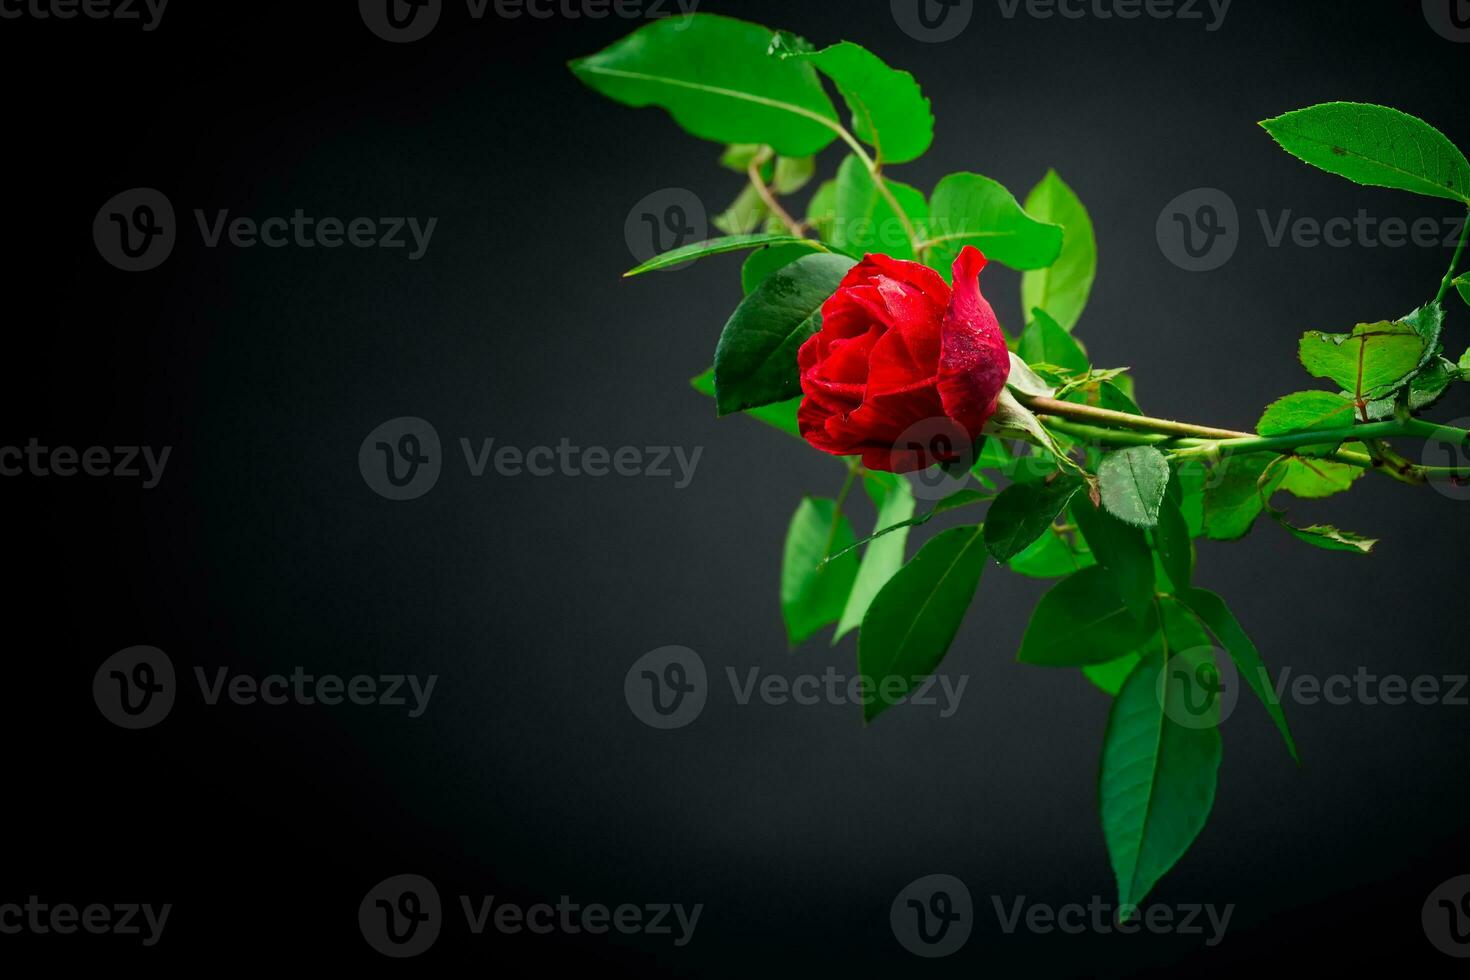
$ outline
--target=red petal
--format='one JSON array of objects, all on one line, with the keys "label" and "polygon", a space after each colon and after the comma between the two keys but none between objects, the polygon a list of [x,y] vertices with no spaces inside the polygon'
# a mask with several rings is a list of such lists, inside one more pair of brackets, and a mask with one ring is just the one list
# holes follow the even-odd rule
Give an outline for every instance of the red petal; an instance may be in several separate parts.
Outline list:
[{"label": "red petal", "polygon": [[988,261],[974,246],[965,246],[953,265],[953,293],[943,321],[938,391],[946,413],[976,439],[994,411],[996,400],[1004,387],[1010,369],[1009,354],[998,321],[979,289],[978,276]]},{"label": "red petal", "polygon": [[869,358],[876,343],[884,336],[880,327],[875,326],[866,334],[856,338],[834,340],[828,347],[826,356],[817,367],[817,375],[824,380],[850,384],[866,384],[869,376]]},{"label": "red petal", "polygon": [[870,279],[880,275],[918,287],[936,306],[943,308],[949,303],[950,289],[938,272],[918,262],[897,259],[881,254],[868,254],[853,271],[864,270],[863,278]]}]

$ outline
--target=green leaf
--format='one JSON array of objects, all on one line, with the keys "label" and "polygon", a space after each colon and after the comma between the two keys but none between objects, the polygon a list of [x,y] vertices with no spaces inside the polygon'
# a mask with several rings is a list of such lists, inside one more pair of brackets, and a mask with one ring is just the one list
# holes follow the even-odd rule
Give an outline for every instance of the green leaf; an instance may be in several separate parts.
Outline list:
[{"label": "green leaf", "polygon": [[1135,652],[1105,663],[1086,666],[1081,669],[1085,677],[1101,690],[1112,696],[1117,696],[1123,684],[1136,667],[1141,657]]},{"label": "green leaf", "polygon": [[1152,531],[1153,542],[1162,567],[1173,591],[1190,587],[1195,559],[1195,550],[1191,534],[1180,504],[1173,493],[1166,494],[1160,507],[1157,526]]},{"label": "green leaf", "polygon": [[1333,102],[1294,111],[1260,123],[1285,150],[1307,163],[1360,184],[1405,190],[1424,195],[1470,202],[1470,166],[1464,154],[1439,131],[1422,120],[1394,109],[1370,104]]},{"label": "green leaf", "polygon": [[1312,525],[1304,527],[1298,527],[1283,520],[1279,522],[1299,539],[1324,550],[1363,554],[1370,553],[1379,540],[1364,537],[1353,532],[1344,531],[1329,525]]},{"label": "green leaf", "polygon": [[814,177],[816,170],[816,162],[813,156],[793,157],[782,156],[777,158],[772,181],[772,190],[779,195],[793,194],[802,189]]},{"label": "green leaf", "polygon": [[755,291],[745,298],[725,325],[718,343],[714,363],[717,410],[721,415],[791,399],[801,394],[796,361],[797,348],[820,326],[820,306],[834,293],[847,271],[856,263],[844,256],[817,253],[797,260],[771,274]]},{"label": "green leaf", "polygon": [[[1233,540],[1243,537],[1248,532],[1269,498],[1285,475],[1284,465],[1272,466],[1279,457],[1269,453],[1252,453],[1227,456],[1212,470],[1211,481],[1205,486],[1203,498],[1203,529],[1206,536],[1215,540]],[[1260,482],[1269,467],[1271,471],[1264,485]]]},{"label": "green leaf", "polygon": [[1064,535],[1053,530],[1043,535],[1007,563],[1010,570],[1018,574],[1035,578],[1059,578],[1095,564],[1095,559],[1090,552],[1075,550]]},{"label": "green leaf", "polygon": [[1090,367],[1088,358],[1075,339],[1042,308],[1038,307],[1032,310],[1033,318],[1017,340],[1017,354],[1030,364],[1050,364],[1073,373],[1086,373]]},{"label": "green leaf", "polygon": [[727,146],[719,161],[721,166],[729,170],[746,175],[750,165],[768,155],[770,151],[760,144],[745,143]]},{"label": "green leaf", "polygon": [[1133,379],[1125,375],[1099,381],[1096,385],[1098,406],[1115,411],[1120,411],[1138,415],[1144,414],[1135,400]]},{"label": "green leaf", "polygon": [[1050,170],[1031,191],[1025,201],[1024,210],[1039,221],[1061,225],[1064,235],[1061,251],[1056,261],[1044,269],[1024,272],[1022,279],[1022,309],[1029,310],[1039,308],[1046,310],[1066,332],[1073,331],[1086,304],[1096,275],[1097,255],[1093,227],[1087,211],[1070,187],[1064,183],[1054,170]]},{"label": "green leaf", "polygon": [[770,216],[770,211],[761,196],[752,185],[746,184],[726,210],[714,216],[710,221],[717,229],[732,237],[754,237],[757,231]]},{"label": "green leaf", "polygon": [[1006,382],[1007,386],[1023,394],[1035,397],[1052,397],[1057,390],[1037,374],[1024,360],[1013,352],[1009,354],[1010,370]]},{"label": "green leaf", "polygon": [[596,54],[571,61],[569,67],[588,86],[617,101],[636,107],[655,105],[665,109],[681,127],[695,136],[728,144],[767,144],[784,156],[806,156],[817,152],[835,140],[839,126],[835,110],[813,67],[799,60],[783,60],[767,53],[774,32],[763,26],[711,14],[696,14],[653,21]]},{"label": "green leaf", "polygon": [[[1461,368],[1444,358],[1438,358],[1417,371],[1408,383],[1408,407],[1413,414],[1433,406],[1461,376]],[[1369,401],[1364,408],[1364,413],[1369,420],[1381,420],[1392,418],[1401,388],[1392,395]]]},{"label": "green leaf", "polygon": [[1079,473],[1077,465],[1066,454],[1037,416],[1017,400],[1008,386],[998,396],[995,410],[985,429],[986,434],[1020,438],[1034,441],[1055,457],[1058,463]]},{"label": "green leaf", "polygon": [[985,438],[980,442],[974,463],[970,471],[978,477],[982,477],[988,470],[994,470],[1008,476],[1016,464],[1016,458],[1002,439],[995,438]]},{"label": "green leaf", "polygon": [[1305,391],[1288,395],[1272,403],[1266,410],[1257,424],[1256,431],[1264,437],[1299,431],[1350,427],[1354,421],[1354,403],[1341,395],[1323,391]]},{"label": "green leaf", "polygon": [[[1115,385],[1132,401],[1136,404],[1137,399],[1135,379],[1131,376],[1126,374],[1122,374],[1114,379]],[[1125,368],[1123,371],[1129,370]]]},{"label": "green leaf", "polygon": [[847,518],[838,514],[834,530],[835,500],[808,497],[803,499],[793,517],[787,533],[782,566],[781,593],[782,609],[790,646],[798,646],[824,626],[839,620],[858,571],[856,555],[822,564],[827,554],[852,543],[854,536]]},{"label": "green leaf", "polygon": [[1226,604],[1220,596],[1207,590],[1192,588],[1180,592],[1176,597],[1200,619],[1230,655],[1240,676],[1262,703],[1284,739],[1292,758],[1300,764],[1300,759],[1283,711],[1273,689],[1264,663],[1257,649]]},{"label": "green leaf", "polygon": [[[1057,396],[1062,400],[1137,415],[1143,414],[1137,405],[1122,387],[1114,381],[1104,379],[1093,381],[1082,381]],[[1120,377],[1118,381],[1127,380]]]},{"label": "green leaf", "polygon": [[[1340,463],[1324,459],[1293,457],[1285,464],[1285,472],[1278,488],[1302,499],[1321,499],[1350,489],[1353,483],[1364,475],[1366,469],[1346,463]],[[1366,452],[1366,448],[1357,442],[1346,447],[1358,452]]]},{"label": "green leaf", "polygon": [[1075,387],[1092,386],[1105,381],[1114,383],[1117,388],[1131,390],[1131,379],[1123,377],[1130,368],[1101,368],[1090,370],[1085,376],[1069,381],[1066,387],[1070,389]]},{"label": "green leaf", "polygon": [[[785,402],[779,402],[748,410],[744,414],[798,438],[802,438],[798,427],[797,412],[802,399],[798,397]],[[691,380],[691,385],[696,390],[712,398],[715,398],[714,369],[711,367]]]},{"label": "green leaf", "polygon": [[1119,904],[1134,912],[1161,877],[1183,856],[1202,830],[1213,804],[1221,755],[1221,739],[1217,726],[1185,727],[1170,719],[1169,699],[1189,696],[1181,684],[1159,684],[1166,660],[1159,655],[1142,659],[1120,690],[1110,714],[1102,753],[1099,794],[1103,828],[1118,888]]},{"label": "green leaf", "polygon": [[1442,333],[1445,311],[1442,305],[1436,300],[1418,308],[1403,318],[1401,322],[1413,328],[1424,341],[1424,352],[1420,362],[1421,367],[1428,363],[1433,356],[1438,353],[1441,348],[1439,341]]},{"label": "green leaf", "polygon": [[1378,539],[1370,539],[1352,532],[1344,531],[1330,525],[1315,525],[1300,527],[1289,522],[1286,518],[1286,514],[1273,508],[1269,512],[1271,517],[1286,530],[1301,541],[1323,550],[1360,554],[1370,554]]},{"label": "green leaf", "polygon": [[1002,491],[991,506],[986,517],[984,535],[986,547],[998,561],[1005,562],[1020,554],[1050,529],[1054,521],[1084,484],[1081,479],[1072,474],[1057,472],[1049,478],[1016,482]]},{"label": "green leaf", "polygon": [[1174,476],[1169,486],[1179,488],[1180,507],[1192,538],[1198,538],[1204,534],[1204,514],[1203,501],[1206,482],[1210,477],[1208,468],[1202,461],[1194,460],[1174,466]]},{"label": "green leaf", "polygon": [[1143,657],[1163,657],[1166,646],[1170,653],[1192,650],[1211,645],[1210,636],[1189,611],[1176,601],[1160,604],[1159,610],[1162,621],[1159,628],[1138,652],[1105,664],[1081,668],[1084,675],[1103,690],[1115,696],[1134,668]]},{"label": "green leaf", "polygon": [[1432,405],[1458,376],[1458,369],[1442,358],[1436,357],[1442,349],[1440,341],[1444,320],[1444,307],[1436,300],[1415,310],[1400,321],[1399,326],[1409,326],[1423,340],[1423,349],[1416,368],[1392,383],[1365,394],[1369,400],[1362,413],[1369,419],[1384,419],[1393,415],[1400,395],[1407,385],[1410,410],[1415,411]]},{"label": "green leaf", "polygon": [[1213,644],[1207,629],[1185,605],[1177,601],[1167,601],[1160,604],[1161,630],[1152,637],[1143,652],[1147,654],[1162,654],[1166,645],[1171,654]]},{"label": "green leaf", "polygon": [[[913,686],[936,669],[956,635],[980,580],[987,559],[980,526],[951,528],[930,539],[915,557],[895,574],[872,601],[860,630],[858,660],[861,673],[874,679],[880,690],[897,688],[906,696]],[[874,697],[864,707],[865,722],[870,722],[891,704],[889,699]]]},{"label": "green leaf", "polygon": [[[1460,275],[1452,281],[1464,301],[1470,305],[1470,271]],[[1462,358],[1462,368],[1464,365],[1464,358]]]},{"label": "green leaf", "polygon": [[837,198],[837,179],[830,179],[819,184],[808,204],[805,222],[820,238],[831,241],[836,220]]},{"label": "green leaf", "polygon": [[1035,609],[1023,637],[1018,657],[1021,662],[1043,666],[1082,666],[1105,663],[1136,650],[1155,630],[1154,617],[1138,618],[1122,602],[1110,574],[1103,567],[1090,567],[1074,573],[1057,584],[1042,597]]},{"label": "green leaf", "polygon": [[[847,550],[873,541],[885,535],[907,528],[922,526],[934,518],[949,511],[994,499],[995,495],[972,489],[961,489],[940,500],[925,514],[899,521],[875,531],[872,535],[857,542]],[[834,552],[833,559],[847,552]]]},{"label": "green leaf", "polygon": [[1114,516],[1133,526],[1147,528],[1155,526],[1170,474],[1168,462],[1161,452],[1149,445],[1115,450],[1104,456],[1098,470],[1099,487],[1103,506]]},{"label": "green leaf", "polygon": [[818,51],[784,52],[783,57],[804,58],[833,80],[852,114],[852,131],[859,139],[875,148],[881,163],[900,163],[914,160],[923,154],[932,142],[934,121],[929,102],[910,73],[889,67],[878,57],[855,43],[844,41]]},{"label": "green leaf", "polygon": [[1062,248],[1063,234],[1061,226],[1037,220],[1026,213],[1006,188],[992,179],[972,173],[955,173],[942,179],[931,196],[929,230],[931,247],[926,262],[946,273],[965,244],[977,247],[989,258],[1016,269],[1026,270],[1047,267],[1057,260]]},{"label": "green leaf", "polygon": [[748,296],[775,271],[788,265],[813,251],[808,246],[787,244],[761,248],[751,252],[742,265],[741,276],[743,294]]},{"label": "green leaf", "polygon": [[[908,529],[899,527],[894,533],[883,535],[871,541],[864,552],[858,572],[833,638],[834,644],[850,631],[860,626],[873,599],[904,563]],[[877,511],[874,528],[879,530],[895,526],[913,517],[916,504],[910,485],[902,476],[867,470],[864,474],[864,486]]]},{"label": "green leaf", "polygon": [[1300,360],[1309,373],[1317,377],[1328,378],[1356,397],[1370,397],[1380,389],[1396,384],[1418,368],[1426,347],[1424,339],[1414,327],[1401,321],[1382,321],[1375,323],[1357,325],[1350,334],[1330,334],[1312,330],[1303,335],[1299,348]]},{"label": "green leaf", "polygon": [[1151,612],[1155,594],[1155,576],[1152,550],[1142,530],[1124,523],[1102,508],[1095,508],[1088,498],[1074,500],[1071,509],[1073,519],[1099,565],[1106,571],[1118,595],[1136,618],[1146,619]]},{"label": "green leaf", "polygon": [[727,236],[695,243],[665,252],[624,273],[624,277],[632,277],[706,257],[736,251],[776,245],[792,247],[800,250],[800,254],[826,250],[822,243],[785,234],[748,234]]},{"label": "green leaf", "polygon": [[[835,212],[830,238],[835,247],[852,252],[877,252],[907,260],[915,260],[912,244],[903,222],[886,197],[878,189],[870,172],[856,156],[850,154],[839,167],[835,195]],[[922,193],[913,187],[885,178],[885,184],[916,231],[925,227],[928,215],[928,206]]]}]

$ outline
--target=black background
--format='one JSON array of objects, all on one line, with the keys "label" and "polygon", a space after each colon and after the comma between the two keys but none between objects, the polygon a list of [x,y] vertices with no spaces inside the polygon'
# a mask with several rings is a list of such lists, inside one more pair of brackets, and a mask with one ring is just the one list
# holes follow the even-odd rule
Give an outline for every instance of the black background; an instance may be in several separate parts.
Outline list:
[{"label": "black background", "polygon": [[[563,67],[639,25],[620,19],[473,20],[454,2],[428,40],[392,46],[366,31],[354,4],[173,2],[156,32],[121,22],[0,20],[6,114],[8,369],[0,393],[0,444],[173,446],[157,490],[123,479],[5,477],[7,587],[6,834],[0,901],[174,903],[159,946],[120,936],[0,936],[0,961],[384,968],[356,928],[357,902],[386,875],[426,874],[446,897],[704,904],[694,942],[466,934],[458,919],[411,969],[571,967],[641,975],[941,974],[1064,976],[1236,972],[1246,962],[1455,968],[1424,939],[1419,908],[1434,885],[1467,871],[1466,707],[1287,705],[1306,765],[1294,767],[1259,705],[1246,702],[1227,724],[1219,794],[1207,829],[1152,897],[1159,903],[1235,903],[1229,935],[1212,950],[1198,937],[1001,934],[989,896],[1057,905],[1114,894],[1095,804],[1096,764],[1109,703],[1080,676],[1012,663],[1039,582],[991,569],[944,669],[971,678],[957,715],[901,706],[865,730],[852,706],[735,705],[723,672],[854,670],[854,640],[787,653],[776,599],[782,534],[801,493],[834,494],[842,469],[801,444],[745,419],[716,422],[710,402],[688,388],[740,293],[735,258],[628,282],[624,222],[635,201],[665,187],[689,188],[716,213],[741,184],[661,112],[627,110],[581,87]],[[1452,215],[1451,204],[1350,185],[1287,158],[1254,122],[1316,101],[1361,100],[1403,107],[1470,145],[1466,53],[1428,28],[1417,4],[1235,1],[1219,31],[1182,20],[1008,19],[986,1],[958,40],[924,45],[897,29],[886,2],[706,2],[700,8],[789,28],[823,44],[846,37],[915,72],[934,104],[939,133],[928,156],[893,173],[927,190],[946,172],[974,169],[1022,193],[1054,165],[1090,207],[1100,245],[1100,277],[1079,330],[1098,362],[1133,366],[1145,410],[1240,428],[1278,395],[1311,386],[1292,356],[1300,332],[1401,315],[1433,293],[1447,249],[1269,246],[1254,215]],[[1463,674],[1467,503],[1370,476],[1349,495],[1298,510],[1384,539],[1370,559],[1314,551],[1265,526],[1236,545],[1202,544],[1199,581],[1226,596],[1271,665],[1303,673]],[[421,719],[389,707],[205,706],[192,668],[316,673],[437,673],[439,686]],[[192,209],[236,215],[438,216],[428,254],[411,263],[402,251],[204,248]],[[695,480],[470,477],[458,438],[504,443],[704,447]],[[980,910],[975,935],[949,961],[914,960],[892,940],[887,905],[908,881],[938,871],[966,880]],[[101,660],[133,643],[165,649],[188,684],[167,721],[140,733],[112,727],[88,693]],[[623,675],[638,655],[671,643],[698,650],[716,680],[704,715],[676,733],[645,728],[623,703]],[[431,420],[446,443],[445,473],[427,497],[392,503],[368,490],[355,462],[360,441],[381,421],[410,414]],[[89,228],[103,201],[138,185],[162,189],[180,214],[180,245],[159,270],[124,274],[99,258]],[[1171,197],[1203,185],[1225,189],[1242,214],[1240,250],[1221,270],[1192,275],[1160,254],[1154,220]],[[1019,319],[1016,274],[993,265],[981,282],[1007,324]],[[1453,299],[1446,346],[1458,357],[1470,318]],[[1470,413],[1463,391],[1435,411],[1445,420]]]}]

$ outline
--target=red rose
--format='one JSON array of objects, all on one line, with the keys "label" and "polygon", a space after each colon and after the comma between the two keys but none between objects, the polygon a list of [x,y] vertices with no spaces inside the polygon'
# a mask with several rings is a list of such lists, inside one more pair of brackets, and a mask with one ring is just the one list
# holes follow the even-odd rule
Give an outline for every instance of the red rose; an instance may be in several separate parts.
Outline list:
[{"label": "red rose", "polygon": [[1009,372],[1009,353],[996,317],[979,290],[978,275],[988,260],[977,249],[966,245],[953,265],[953,290],[932,268],[882,255],[868,255],[846,275],[836,292],[822,305],[822,327],[799,348],[798,361],[803,398],[797,417],[802,436],[815,447],[833,455],[860,455],[866,468],[903,473],[966,457],[992,414]]}]

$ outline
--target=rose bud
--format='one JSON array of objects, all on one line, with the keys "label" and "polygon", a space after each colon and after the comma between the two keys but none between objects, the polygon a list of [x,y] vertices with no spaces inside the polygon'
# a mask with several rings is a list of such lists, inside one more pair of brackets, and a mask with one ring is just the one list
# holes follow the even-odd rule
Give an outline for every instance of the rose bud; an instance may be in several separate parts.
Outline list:
[{"label": "rose bud", "polygon": [[870,253],[849,272],[833,295],[823,304],[821,328],[803,343],[797,355],[803,399],[797,416],[801,435],[815,447],[832,455],[860,455],[866,468],[894,472],[920,471],[933,463],[966,460],[993,412],[1010,370],[1009,353],[996,317],[979,290],[978,276],[988,260],[977,249],[966,245],[953,264],[953,289],[933,270],[921,264]]}]

